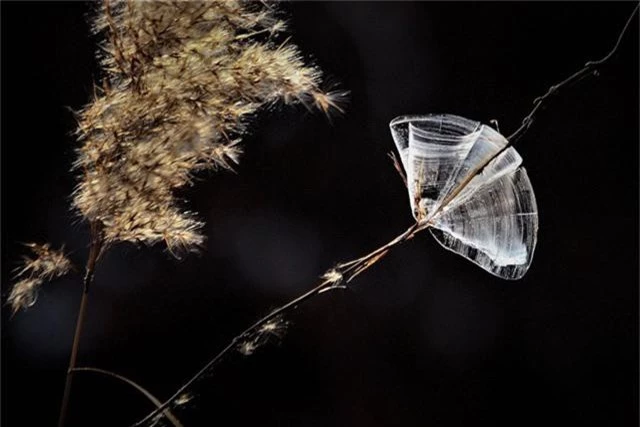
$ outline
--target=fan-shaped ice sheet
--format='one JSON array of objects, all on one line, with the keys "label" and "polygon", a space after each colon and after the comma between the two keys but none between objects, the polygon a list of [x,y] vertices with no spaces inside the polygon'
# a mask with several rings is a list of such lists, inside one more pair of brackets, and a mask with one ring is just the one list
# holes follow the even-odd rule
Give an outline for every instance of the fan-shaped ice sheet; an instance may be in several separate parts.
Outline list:
[{"label": "fan-shaped ice sheet", "polygon": [[394,119],[389,125],[407,175],[409,194],[413,215],[418,220],[428,219],[435,214],[441,205],[448,202],[474,174],[507,144],[507,140],[494,130],[475,121],[452,115],[428,115],[424,116],[404,116]]},{"label": "fan-shaped ice sheet", "polygon": [[489,163],[482,172],[473,177],[456,196],[430,220],[433,224],[431,231],[434,236],[444,247],[465,257],[493,274],[506,279],[519,279],[525,274],[530,265],[536,243],[538,224],[537,207],[532,187],[525,169],[519,167],[522,160],[514,148],[508,148]]},{"label": "fan-shaped ice sheet", "polygon": [[522,160],[514,148],[509,148],[500,153],[509,142],[493,129],[478,122],[451,115],[428,115],[424,116],[404,116],[394,119],[389,125],[406,173],[411,206],[415,220],[429,223],[432,234],[444,247],[465,257],[493,274],[506,279],[519,279],[526,273],[531,262],[536,243],[538,223],[537,208],[531,184],[524,168],[520,168]]}]

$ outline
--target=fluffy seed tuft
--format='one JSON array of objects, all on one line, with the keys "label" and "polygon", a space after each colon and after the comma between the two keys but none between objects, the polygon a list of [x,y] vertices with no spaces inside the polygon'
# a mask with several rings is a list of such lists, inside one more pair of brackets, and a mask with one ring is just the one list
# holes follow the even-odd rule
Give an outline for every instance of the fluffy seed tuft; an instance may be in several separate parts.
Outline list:
[{"label": "fluffy seed tuft", "polygon": [[245,356],[248,356],[254,353],[254,351],[258,348],[258,344],[252,340],[248,340],[241,343],[238,348],[238,351]]},{"label": "fluffy seed tuft", "polygon": [[324,274],[321,278],[330,283],[332,283],[336,285],[339,285],[343,280],[344,279],[343,274],[336,269],[331,269],[324,273]]},{"label": "fluffy seed tuft", "polygon": [[289,325],[290,324],[280,316],[272,319],[262,325],[258,330],[258,334],[263,340],[267,340],[271,337],[275,337],[280,339],[284,336]]},{"label": "fluffy seed tuft", "polygon": [[105,38],[98,53],[105,80],[96,91],[94,100],[77,113],[79,146],[74,168],[81,173],[73,197],[73,205],[84,218],[102,225],[106,244],[125,241],[150,245],[163,241],[172,253],[196,249],[203,244],[202,223],[194,213],[184,210],[173,193],[178,189],[192,184],[196,173],[205,169],[230,169],[237,164],[242,151],[239,143],[252,117],[262,108],[279,101],[289,104],[310,100],[321,112],[342,111],[339,92],[324,93],[319,89],[322,75],[319,69],[305,64],[297,48],[287,41],[277,43],[275,38],[286,26],[265,2],[227,1],[106,1],[99,7],[93,30]]},{"label": "fluffy seed tuft", "polygon": [[52,250],[49,244],[42,244],[29,243],[24,246],[29,248],[35,257],[24,256],[22,266],[18,268],[14,278],[20,279],[14,285],[6,302],[11,306],[13,316],[19,309],[26,309],[34,305],[37,299],[37,293],[41,285],[45,282],[66,274],[72,269],[72,264],[65,256],[62,249],[58,250]]}]

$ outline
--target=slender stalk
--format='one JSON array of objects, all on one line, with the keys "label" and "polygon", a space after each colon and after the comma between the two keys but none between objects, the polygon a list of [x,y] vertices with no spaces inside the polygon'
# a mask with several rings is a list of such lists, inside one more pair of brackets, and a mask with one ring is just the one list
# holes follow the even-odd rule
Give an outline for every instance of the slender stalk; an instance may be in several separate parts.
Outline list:
[{"label": "slender stalk", "polygon": [[[508,144],[492,157],[488,159],[480,166],[479,171],[482,171],[490,162],[518,140],[526,133],[533,123],[539,110],[547,103],[550,98],[558,94],[562,88],[572,85],[589,76],[597,76],[601,67],[609,61],[617,51],[628,29],[633,18],[638,11],[640,4],[638,4],[631,13],[611,50],[601,59],[587,62],[583,68],[577,71],[557,84],[551,86],[544,95],[538,97],[533,101],[534,107],[527,116],[523,119],[520,127],[507,137]],[[445,206],[450,201],[460,192],[474,176],[469,176],[466,180],[459,184],[456,190],[451,193],[442,203],[441,206]]]},{"label": "slender stalk", "polygon": [[90,224],[91,234],[91,244],[84,277],[83,282],[83,290],[77,319],[69,363],[67,371],[64,391],[58,423],[58,427],[64,427],[68,410],[71,389],[74,370],[76,363],[80,340],[86,315],[89,290],[91,284],[93,280],[96,264],[101,252],[102,246],[102,237],[99,223],[93,222]]},{"label": "slender stalk", "polygon": [[[75,373],[80,372],[87,372],[99,374],[113,378],[133,387],[142,394],[157,407],[160,407],[163,403],[147,390],[135,382],[123,376],[106,370],[89,367],[82,367],[80,368],[72,368],[71,371]],[[183,427],[179,420],[174,416],[168,408],[163,410],[163,413],[172,424],[176,427]]]},{"label": "slender stalk", "polygon": [[199,371],[181,387],[166,401],[154,411],[133,425],[139,426],[156,416],[180,396],[233,350],[238,348],[240,344],[251,337],[262,326],[273,319],[286,314],[294,310],[302,303],[321,293],[331,290],[344,288],[349,283],[358,275],[373,265],[389,252],[393,248],[410,239],[418,232],[430,226],[428,223],[414,223],[411,227],[386,244],[364,256],[351,261],[339,264],[323,276],[323,280],[316,286],[300,296],[277,308],[251,325],[238,335]]},{"label": "slender stalk", "polygon": [[545,94],[537,98],[533,102],[534,106],[530,113],[523,119],[520,127],[510,135],[507,139],[512,143],[521,138],[533,123],[537,113],[548,99],[557,94],[562,88],[575,83],[591,75],[597,76],[602,65],[606,64],[613,56],[617,52],[622,40],[639,8],[640,4],[638,4],[631,13],[617,39],[616,43],[608,53],[599,60],[589,61],[585,63],[584,67],[574,73],[562,81],[550,87]]}]

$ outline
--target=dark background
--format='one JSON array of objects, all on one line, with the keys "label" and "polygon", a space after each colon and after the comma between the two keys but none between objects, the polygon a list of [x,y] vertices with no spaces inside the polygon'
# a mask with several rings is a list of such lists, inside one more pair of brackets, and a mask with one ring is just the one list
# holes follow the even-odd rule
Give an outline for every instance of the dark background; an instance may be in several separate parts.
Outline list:
[{"label": "dark background", "polygon": [[[517,146],[534,185],[540,212],[539,242],[531,269],[521,282],[502,281],[440,246],[426,233],[400,248],[355,281],[352,289],[324,294],[297,310],[286,337],[245,358],[236,353],[194,390],[195,398],[178,414],[187,425],[336,426],[598,425],[637,426],[638,412],[638,17],[617,53],[599,77],[586,80],[554,99]],[[161,398],[167,397],[250,322],[312,286],[320,274],[335,263],[359,256],[394,237],[412,223],[407,193],[385,154],[394,148],[387,126],[392,117],[409,113],[453,113],[485,122],[498,118],[502,132],[509,135],[529,111],[533,99],[591,59],[600,58],[611,48],[634,3],[329,3],[287,3],[293,40],[352,96],[347,114],[330,120],[297,107],[263,113],[244,142],[246,152],[236,173],[211,174],[185,195],[206,220],[208,241],[205,252],[177,263],[162,249],[140,249],[124,244],[109,252],[98,269],[78,364],[109,369],[134,379]],[[78,109],[89,100],[98,73],[93,57],[96,40],[89,37],[84,3],[2,3],[2,292],[8,296],[10,272],[24,252],[21,241],[64,243],[80,266],[86,257],[87,228],[67,210],[74,181],[68,172],[73,156],[74,119],[67,108]],[[2,423],[13,426],[55,425],[80,294],[79,277],[45,284],[34,307],[11,318],[6,306],[2,312]],[[78,373],[74,385],[69,426],[125,426],[151,409],[145,399],[110,379]]]}]

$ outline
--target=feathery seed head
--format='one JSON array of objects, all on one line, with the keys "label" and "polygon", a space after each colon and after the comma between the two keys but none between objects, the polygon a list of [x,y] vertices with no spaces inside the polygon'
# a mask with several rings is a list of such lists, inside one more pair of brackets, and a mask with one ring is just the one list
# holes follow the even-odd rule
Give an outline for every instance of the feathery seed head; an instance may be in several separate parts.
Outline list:
[{"label": "feathery seed head", "polygon": [[340,284],[343,280],[344,279],[343,274],[336,269],[329,269],[321,278],[330,283],[336,284],[336,285]]},{"label": "feathery seed head", "polygon": [[37,294],[38,288],[42,285],[43,281],[39,278],[26,278],[15,283],[7,300],[7,303],[11,306],[12,312],[12,316],[16,314],[19,309],[26,309],[34,305],[37,299]]},{"label": "feathery seed head", "polygon": [[36,301],[39,287],[45,282],[64,275],[72,269],[72,263],[67,259],[62,250],[52,250],[49,244],[42,244],[29,243],[24,246],[30,248],[35,257],[24,256],[22,266],[18,268],[15,277],[20,279],[14,285],[6,302],[11,306],[14,315],[19,309],[25,309],[34,305]]},{"label": "feathery seed head", "polygon": [[187,392],[181,394],[174,400],[174,404],[177,406],[183,406],[192,401],[193,397],[193,395]]},{"label": "feathery seed head", "polygon": [[258,330],[258,334],[266,339],[270,336],[278,338],[282,338],[285,334],[289,323],[284,320],[282,316],[278,316],[270,320],[262,325]]},{"label": "feathery seed head", "polygon": [[340,111],[337,92],[320,92],[321,71],[304,63],[297,48],[288,42],[276,44],[272,37],[284,30],[285,24],[268,5],[261,2],[227,1],[103,1],[94,23],[94,31],[105,37],[98,54],[104,75],[103,89],[96,89],[95,99],[78,113],[78,138],[81,143],[74,168],[82,174],[73,195],[73,205],[83,217],[103,224],[105,244],[124,241],[152,244],[163,241],[172,252],[176,249],[192,250],[203,243],[202,224],[193,213],[185,212],[174,194],[175,190],[191,184],[195,173],[204,169],[229,168],[238,163],[241,152],[239,142],[251,118],[263,107],[279,100],[285,103],[294,103],[312,99],[315,106],[325,113],[332,109]]},{"label": "feathery seed head", "polygon": [[241,343],[238,348],[238,351],[245,356],[248,356],[252,354],[258,347],[257,343],[254,342],[254,341],[248,340]]},{"label": "feathery seed head", "polygon": [[34,258],[27,256],[23,256],[23,264],[14,277],[22,277],[26,276],[33,277],[38,277],[47,280],[66,274],[72,268],[72,264],[66,257],[63,252],[63,248],[56,250],[51,249],[50,244],[44,244],[28,243],[24,246],[28,247],[35,256]]}]

